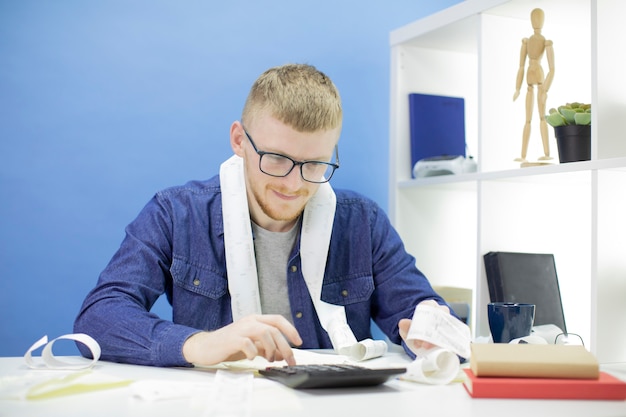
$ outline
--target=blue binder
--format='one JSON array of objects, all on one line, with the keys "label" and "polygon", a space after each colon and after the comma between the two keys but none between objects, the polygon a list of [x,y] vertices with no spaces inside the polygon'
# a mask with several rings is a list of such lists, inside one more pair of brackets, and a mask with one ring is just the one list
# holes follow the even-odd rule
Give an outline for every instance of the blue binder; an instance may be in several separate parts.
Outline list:
[{"label": "blue binder", "polygon": [[409,100],[411,147],[411,172],[417,161],[425,158],[449,155],[455,155],[466,156],[464,98],[411,93]]}]

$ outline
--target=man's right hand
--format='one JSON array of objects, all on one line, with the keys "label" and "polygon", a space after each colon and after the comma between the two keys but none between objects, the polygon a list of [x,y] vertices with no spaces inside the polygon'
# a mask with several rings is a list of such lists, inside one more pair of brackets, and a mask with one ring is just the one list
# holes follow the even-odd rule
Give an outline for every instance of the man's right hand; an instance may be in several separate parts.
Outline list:
[{"label": "man's right hand", "polygon": [[290,365],[295,365],[295,360],[290,344],[300,346],[302,341],[296,329],[290,322],[280,315],[250,315],[215,331],[197,333],[188,338],[183,346],[183,355],[188,362],[200,365],[213,365],[225,361],[237,360],[245,358],[252,359],[259,355],[271,362],[284,360]]}]

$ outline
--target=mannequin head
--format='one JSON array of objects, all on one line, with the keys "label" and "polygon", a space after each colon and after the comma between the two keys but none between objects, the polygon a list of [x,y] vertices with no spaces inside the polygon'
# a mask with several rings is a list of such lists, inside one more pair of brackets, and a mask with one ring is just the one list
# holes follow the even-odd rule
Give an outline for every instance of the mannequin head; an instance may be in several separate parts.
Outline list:
[{"label": "mannequin head", "polygon": [[544,18],[545,18],[543,10],[539,8],[537,8],[532,10],[531,15],[531,22],[533,29],[538,30],[542,29],[544,22]]}]

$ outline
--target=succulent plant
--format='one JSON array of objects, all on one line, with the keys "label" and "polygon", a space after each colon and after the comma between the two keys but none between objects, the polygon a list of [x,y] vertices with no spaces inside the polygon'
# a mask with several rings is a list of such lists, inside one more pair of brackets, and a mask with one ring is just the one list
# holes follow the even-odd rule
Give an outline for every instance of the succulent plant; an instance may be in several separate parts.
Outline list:
[{"label": "succulent plant", "polygon": [[585,104],[576,102],[572,102],[558,107],[558,109],[551,108],[548,115],[546,115],[546,119],[547,123],[554,127],[569,125],[589,125],[591,122],[591,104]]}]

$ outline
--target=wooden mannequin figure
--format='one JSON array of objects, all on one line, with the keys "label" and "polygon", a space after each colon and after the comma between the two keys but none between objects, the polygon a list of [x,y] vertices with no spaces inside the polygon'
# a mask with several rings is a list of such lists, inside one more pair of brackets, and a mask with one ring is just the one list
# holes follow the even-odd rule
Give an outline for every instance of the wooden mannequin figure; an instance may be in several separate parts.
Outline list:
[{"label": "wooden mannequin figure", "polygon": [[[538,160],[551,160],[550,154],[547,123],[545,119],[547,94],[554,77],[554,54],[552,41],[545,39],[541,32],[544,22],[544,13],[542,9],[537,8],[531,11],[531,22],[534,32],[531,37],[522,39],[522,45],[520,53],[520,60],[516,83],[516,88],[513,98],[514,102],[518,98],[524,75],[525,63],[528,56],[529,63],[526,75],[527,88],[525,124],[523,130],[522,148],[521,157],[514,160],[526,163],[526,158],[531,128],[531,124],[534,102],[535,86],[537,90],[537,103],[540,122],[540,132],[543,144],[544,155]],[[545,79],[541,61],[545,51],[549,70]]]}]

